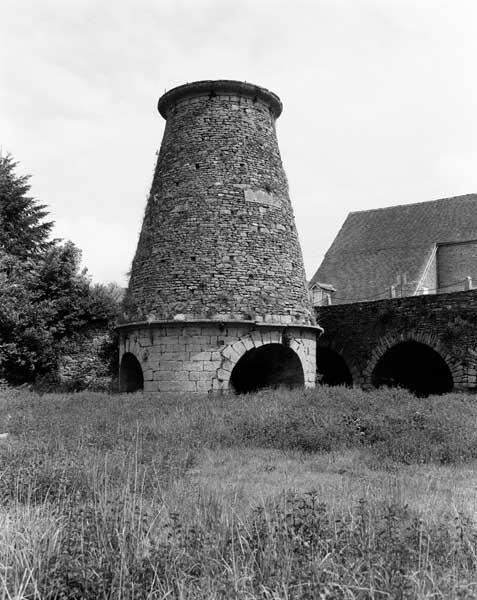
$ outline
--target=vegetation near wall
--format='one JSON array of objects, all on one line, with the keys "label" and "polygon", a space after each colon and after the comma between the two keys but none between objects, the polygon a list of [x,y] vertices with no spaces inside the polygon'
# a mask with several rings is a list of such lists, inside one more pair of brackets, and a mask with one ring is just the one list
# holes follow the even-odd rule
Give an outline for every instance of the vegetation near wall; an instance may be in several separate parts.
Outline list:
[{"label": "vegetation near wall", "polygon": [[320,387],[313,391],[276,390],[245,396],[148,398],[138,395],[112,396],[88,393],[40,396],[17,392],[4,392],[0,400],[0,430],[10,434],[0,445],[0,579],[8,597],[23,598],[334,598],[475,598],[477,591],[477,528],[473,515],[477,449],[477,407],[473,397],[455,394],[419,400],[402,390],[381,389],[370,394],[354,389]]},{"label": "vegetation near wall", "polygon": [[[46,208],[29,195],[29,177],[16,174],[17,165],[10,155],[0,155],[0,378],[14,385],[31,384],[47,389],[60,384],[60,364],[65,354],[77,352],[91,328],[101,326],[110,337],[119,305],[116,286],[93,285],[85,269],[80,268],[81,251],[70,242],[51,239],[50,234],[54,222],[44,220],[48,214]],[[70,388],[76,389],[95,379],[93,367],[75,378]],[[103,361],[103,371],[109,369],[110,360]],[[63,384],[69,386],[72,381],[66,380]]]}]

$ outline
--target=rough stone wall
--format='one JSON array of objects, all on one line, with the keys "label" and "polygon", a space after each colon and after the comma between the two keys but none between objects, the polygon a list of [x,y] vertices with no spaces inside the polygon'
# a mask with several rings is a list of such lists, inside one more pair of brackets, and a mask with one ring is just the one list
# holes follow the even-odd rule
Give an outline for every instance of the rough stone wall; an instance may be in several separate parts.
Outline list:
[{"label": "rough stone wall", "polygon": [[412,297],[316,308],[317,318],[325,333],[318,339],[318,348],[323,347],[330,348],[342,356],[351,372],[355,384],[366,386],[371,385],[371,375],[378,361],[389,348],[402,341],[412,340],[426,344],[438,352],[447,364],[452,374],[456,389],[472,389],[477,387],[477,290],[464,292]]},{"label": "rough stone wall", "polygon": [[285,344],[298,355],[303,369],[306,387],[314,387],[315,379],[316,332],[314,328],[287,327],[283,328],[271,325],[257,325],[253,323],[239,323],[227,324],[199,322],[185,324],[177,323],[130,326],[120,330],[120,356],[129,351],[138,359],[143,372],[145,392],[217,392],[229,390],[229,381],[233,369],[241,357],[249,350],[269,344]]},{"label": "rough stone wall", "polygon": [[60,385],[66,389],[77,390],[85,389],[102,390],[114,389],[114,384],[111,380],[116,375],[111,370],[111,361],[112,357],[108,355],[108,351],[114,347],[113,333],[110,326],[106,325],[86,329],[71,342],[68,352],[61,356],[58,373]]},{"label": "rough stone wall", "polygon": [[314,324],[314,316],[307,294],[302,256],[275,132],[275,118],[281,106],[277,97],[261,88],[235,82],[203,82],[179,88],[182,92],[160,102],[160,109],[167,121],[136,254],[133,263],[127,300],[130,321],[140,320],[213,318],[218,320],[241,319],[280,323]]}]

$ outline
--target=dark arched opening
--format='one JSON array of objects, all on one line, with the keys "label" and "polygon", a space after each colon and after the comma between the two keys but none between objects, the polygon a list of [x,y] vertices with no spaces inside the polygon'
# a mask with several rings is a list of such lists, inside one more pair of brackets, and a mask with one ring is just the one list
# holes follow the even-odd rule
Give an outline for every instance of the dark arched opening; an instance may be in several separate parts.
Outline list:
[{"label": "dark arched opening", "polygon": [[232,371],[230,382],[233,389],[236,393],[243,393],[252,392],[262,388],[283,386],[292,387],[304,386],[304,374],[300,359],[294,351],[279,344],[267,344],[247,351],[239,360]]},{"label": "dark arched opening", "polygon": [[144,381],[142,369],[140,364],[136,357],[131,353],[127,352],[123,356],[121,361],[119,378],[120,384],[120,392],[133,392],[144,389]]},{"label": "dark arched opening", "polygon": [[317,381],[322,384],[333,386],[341,385],[352,386],[353,382],[351,373],[346,363],[340,354],[328,348],[317,348],[316,362],[317,364]]},{"label": "dark arched opening", "polygon": [[387,351],[378,362],[372,374],[372,382],[375,387],[385,385],[393,387],[397,386],[405,388],[417,395],[423,397],[433,394],[443,394],[453,390],[453,379],[447,364],[437,352],[425,344],[413,341],[399,342]]}]

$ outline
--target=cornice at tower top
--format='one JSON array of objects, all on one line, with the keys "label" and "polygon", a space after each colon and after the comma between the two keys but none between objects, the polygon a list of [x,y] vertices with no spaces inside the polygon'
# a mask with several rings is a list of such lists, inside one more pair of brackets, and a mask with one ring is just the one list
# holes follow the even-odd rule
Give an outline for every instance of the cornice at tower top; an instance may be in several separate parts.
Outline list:
[{"label": "cornice at tower top", "polygon": [[268,105],[275,119],[279,117],[283,108],[281,100],[277,95],[265,88],[246,82],[231,80],[205,80],[186,84],[173,88],[164,94],[158,101],[158,109],[161,115],[166,119],[169,108],[178,101],[187,98],[198,96],[232,95],[245,97],[260,101]]}]

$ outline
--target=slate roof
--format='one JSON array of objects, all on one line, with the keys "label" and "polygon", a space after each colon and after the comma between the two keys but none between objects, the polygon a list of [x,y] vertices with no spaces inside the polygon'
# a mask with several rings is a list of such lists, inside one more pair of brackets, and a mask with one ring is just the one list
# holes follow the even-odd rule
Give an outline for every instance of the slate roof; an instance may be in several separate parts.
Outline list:
[{"label": "slate roof", "polygon": [[436,244],[477,239],[477,193],[462,196],[350,213],[310,283],[323,282],[334,286],[337,290],[332,300],[334,304],[386,298],[390,296],[390,286],[397,283],[399,275],[406,275],[408,284],[407,296],[413,294],[435,249]]}]

